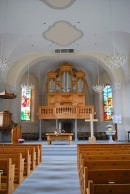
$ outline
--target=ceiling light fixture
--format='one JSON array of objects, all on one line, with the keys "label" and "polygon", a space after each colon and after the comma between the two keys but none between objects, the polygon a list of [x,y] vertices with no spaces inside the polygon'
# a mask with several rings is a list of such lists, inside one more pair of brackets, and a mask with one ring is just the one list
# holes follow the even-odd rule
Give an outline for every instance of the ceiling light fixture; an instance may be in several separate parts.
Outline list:
[{"label": "ceiling light fixture", "polygon": [[29,66],[28,64],[28,70],[27,81],[26,85],[25,83],[21,85],[21,88],[26,88],[28,90],[32,90],[34,88],[34,84],[30,83],[30,79],[29,81],[30,77]]},{"label": "ceiling light fixture", "polygon": [[[99,70],[98,59],[98,55],[96,56],[97,68],[97,80],[98,78],[97,82],[98,80],[97,84],[92,86],[92,88],[95,92],[100,94],[104,91],[105,85],[103,84],[104,85],[100,84],[99,79]],[[95,45],[96,47],[96,42]],[[96,35],[96,34],[95,33],[95,35]]]},{"label": "ceiling light fixture", "polygon": [[112,69],[116,68],[117,69],[123,67],[124,63],[125,64],[127,60],[127,56],[123,54],[121,54],[116,51],[115,44],[115,36],[113,27],[112,14],[111,4],[110,0],[109,0],[109,4],[110,12],[111,19],[112,33],[113,45],[114,53],[112,55],[108,56],[104,59],[105,64]]},{"label": "ceiling light fixture", "polygon": [[1,47],[0,60],[0,72],[2,72],[6,70],[10,65],[10,60],[7,60],[7,58],[4,58],[3,55],[3,38],[1,42]]},{"label": "ceiling light fixture", "polygon": [[105,87],[104,83],[103,86],[101,83],[100,85],[99,78],[99,71],[98,60],[98,56],[97,58],[97,67],[98,79],[98,83],[97,84],[92,86],[92,88],[95,92],[100,94],[104,91]]},{"label": "ceiling light fixture", "polygon": [[[2,37],[0,51],[0,72],[2,72],[6,70],[10,65],[10,60],[8,60],[6,56],[5,58],[3,54],[3,50],[4,38],[2,33]],[[5,10],[3,20],[3,34],[4,32],[5,27],[7,16],[7,0],[6,1]]]}]

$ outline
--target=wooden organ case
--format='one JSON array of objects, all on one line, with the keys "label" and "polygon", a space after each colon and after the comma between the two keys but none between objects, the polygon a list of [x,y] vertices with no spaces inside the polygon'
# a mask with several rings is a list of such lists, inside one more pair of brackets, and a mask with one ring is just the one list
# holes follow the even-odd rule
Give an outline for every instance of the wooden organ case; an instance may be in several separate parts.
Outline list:
[{"label": "wooden organ case", "polygon": [[74,70],[72,65],[66,64],[59,67],[58,72],[49,72],[48,75],[48,79],[47,83],[48,105],[54,105],[52,106],[61,105],[85,105],[85,97],[87,85],[85,78],[85,73],[82,71],[76,71]]},{"label": "wooden organ case", "polygon": [[63,65],[59,66],[59,68],[54,72],[55,71],[50,71],[47,75],[46,91],[47,99],[47,106],[40,106],[39,109],[39,119],[85,119],[90,117],[90,113],[94,114],[93,106],[85,106],[85,100],[87,92],[87,83],[85,79],[85,72],[76,70],[71,64],[65,63]]}]

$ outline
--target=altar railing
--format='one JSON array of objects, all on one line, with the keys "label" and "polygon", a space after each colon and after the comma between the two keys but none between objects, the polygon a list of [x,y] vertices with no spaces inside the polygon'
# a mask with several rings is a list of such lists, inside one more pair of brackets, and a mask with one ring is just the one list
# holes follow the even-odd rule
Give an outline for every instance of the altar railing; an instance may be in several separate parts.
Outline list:
[{"label": "altar railing", "polygon": [[40,106],[39,109],[39,115],[38,113],[39,119],[85,119],[90,118],[90,112],[94,117],[94,107],[92,106]]}]

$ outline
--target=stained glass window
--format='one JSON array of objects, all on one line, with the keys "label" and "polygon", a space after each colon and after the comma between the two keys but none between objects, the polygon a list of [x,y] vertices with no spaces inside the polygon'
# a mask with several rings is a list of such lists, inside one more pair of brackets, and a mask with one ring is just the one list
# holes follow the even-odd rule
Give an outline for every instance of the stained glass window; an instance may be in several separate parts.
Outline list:
[{"label": "stained glass window", "polygon": [[106,85],[105,89],[104,90],[103,95],[104,109],[104,120],[107,121],[112,120],[113,110],[112,95],[112,87],[110,85]]},{"label": "stained glass window", "polygon": [[21,121],[30,121],[31,119],[31,113],[30,115],[31,109],[31,89],[26,88],[28,87],[23,87],[22,89],[21,104]]}]

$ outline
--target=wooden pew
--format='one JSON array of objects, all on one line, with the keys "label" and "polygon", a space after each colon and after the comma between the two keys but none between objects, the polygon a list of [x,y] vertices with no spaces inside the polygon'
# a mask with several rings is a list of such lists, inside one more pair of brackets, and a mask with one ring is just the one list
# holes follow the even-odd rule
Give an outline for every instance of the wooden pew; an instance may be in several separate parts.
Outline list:
[{"label": "wooden pew", "polygon": [[14,147],[35,147],[36,157],[36,165],[39,165],[40,162],[42,162],[42,144],[0,144],[0,147],[8,146],[7,147],[9,146],[12,147],[16,146]]},{"label": "wooden pew", "polygon": [[83,163],[80,169],[79,176],[80,181],[80,185],[81,191],[85,192],[83,191],[85,190],[87,183],[86,185],[85,174],[85,170],[87,166],[88,170],[97,170],[101,169],[99,170],[104,169],[125,169],[129,170],[130,168],[130,160],[84,160],[83,158]]},{"label": "wooden pew", "polygon": [[99,154],[95,155],[87,155],[81,156],[81,159],[88,160],[108,160],[106,159],[111,160],[130,160],[130,154],[129,153],[127,154],[123,153],[123,154],[118,153],[120,154],[113,154],[109,155],[111,154],[107,155],[97,155]]},{"label": "wooden pew", "polygon": [[117,183],[130,183],[130,169],[88,169],[88,167],[85,167],[85,177],[86,187],[88,187],[88,180],[93,180],[93,182],[97,184],[101,183],[105,183],[107,184],[114,183],[112,184]]},{"label": "wooden pew", "polygon": [[1,153],[3,154],[0,153],[0,159],[6,159],[10,158],[12,159],[12,163],[15,164],[15,173],[14,182],[20,184],[23,180],[24,166],[24,158],[23,160],[22,155],[21,153],[15,154],[16,153],[12,154],[14,153],[10,154],[5,154]]},{"label": "wooden pew", "polygon": [[82,151],[87,151],[85,150],[91,149],[92,151],[92,149],[96,151],[96,150],[100,149],[102,150],[106,149],[104,150],[108,149],[111,150],[119,148],[120,149],[130,149],[130,144],[77,144],[77,155]]},{"label": "wooden pew", "polygon": [[21,144],[23,145],[17,144],[18,146],[27,147],[34,147],[35,148],[36,156],[36,165],[37,165],[41,164],[39,163],[42,162],[42,144]]},{"label": "wooden pew", "polygon": [[15,170],[15,166],[16,165],[12,164],[12,159],[10,158],[8,159],[0,159],[0,170],[3,170],[3,174],[1,176],[1,186],[0,193],[12,194],[14,189],[14,178]]},{"label": "wooden pew", "polygon": [[84,160],[83,158],[83,163],[81,164],[83,164],[82,168],[84,173],[84,168],[87,167],[89,168],[87,169],[130,169],[130,160]]},{"label": "wooden pew", "polygon": [[78,149],[79,148],[92,147],[117,147],[115,146],[119,147],[117,146],[123,146],[121,147],[126,146],[130,146],[130,143],[104,143],[106,144],[102,143],[97,143],[99,144],[77,144]]},{"label": "wooden pew", "polygon": [[85,153],[81,153],[78,160],[77,164],[78,166],[79,171],[80,169],[81,164],[82,166],[82,159],[87,160],[109,160],[107,159],[112,160],[130,160],[130,153],[128,152],[129,153],[125,152],[121,152],[123,151],[117,153],[116,151],[116,153],[113,151],[109,152],[105,151],[107,152],[100,152],[98,153],[97,151],[96,155],[94,151],[94,155],[92,151],[92,154],[88,153],[90,154]]},{"label": "wooden pew", "polygon": [[36,161],[37,159],[36,164],[37,166],[42,160],[42,144],[0,144],[0,147],[8,146],[7,147],[9,146],[14,147],[14,146],[17,147],[35,147],[36,157]]},{"label": "wooden pew", "polygon": [[27,146],[31,147],[35,147],[36,157],[36,165],[37,165],[41,164],[39,163],[42,162],[42,144],[24,144],[21,146],[25,147],[29,147]]},{"label": "wooden pew", "polygon": [[96,146],[90,146],[84,145],[86,146],[81,145],[83,146],[78,145],[77,148],[77,160],[79,157],[80,153],[85,152],[92,151],[96,152],[97,151],[107,151],[105,150],[110,151],[118,151],[119,149],[119,151],[123,150],[127,150],[130,151],[130,145],[123,145],[117,144],[114,148],[114,146],[105,145],[99,146],[99,144],[96,148]]},{"label": "wooden pew", "polygon": [[79,153],[79,152],[84,150],[85,151],[87,149],[95,149],[93,150],[102,149],[117,149],[118,148],[123,149],[127,149],[125,148],[130,149],[130,144],[77,144],[77,153]]},{"label": "wooden pew", "polygon": [[[78,159],[77,161],[78,165],[79,175],[81,190],[82,193],[86,193],[85,192],[84,190],[86,189],[84,185],[85,178],[84,169],[84,163],[86,168],[87,165],[84,162],[87,160],[92,160],[90,161],[97,160],[130,160],[130,146],[125,144],[126,145],[117,145],[116,147],[112,147],[112,149],[108,144],[108,146],[101,145],[101,147],[99,145],[96,147],[95,145],[90,146],[84,145],[86,146],[78,146]],[[92,167],[95,167],[95,164],[93,164],[94,166]],[[101,164],[104,165],[105,167],[105,164]],[[114,165],[113,168],[115,168]],[[103,146],[103,149],[102,147]]]},{"label": "wooden pew", "polygon": [[15,150],[15,153],[13,150],[7,149],[5,150],[7,151],[3,150],[2,151],[0,150],[1,155],[2,154],[8,154],[6,155],[11,154],[15,154],[13,153],[17,154],[21,153],[22,154],[22,158],[24,158],[24,176],[28,176],[31,172],[31,157],[29,153],[29,150],[22,150],[18,151],[20,150]]},{"label": "wooden pew", "polygon": [[1,175],[3,174],[3,170],[0,170],[0,190],[1,188]]},{"label": "wooden pew", "polygon": [[84,157],[85,156],[97,155],[101,156],[105,155],[103,156],[112,155],[117,155],[121,154],[119,155],[124,154],[130,154],[130,150],[126,150],[118,149],[110,150],[112,151],[105,149],[107,150],[103,150],[97,151],[94,150],[90,151],[92,150],[80,151],[80,152],[77,159],[77,164],[80,160],[80,159]]},{"label": "wooden pew", "polygon": [[96,184],[92,182],[94,181],[90,180],[89,182],[89,186],[87,190],[87,194],[111,194],[109,193],[118,194],[129,194],[130,192],[130,184]]},{"label": "wooden pew", "polygon": [[[88,159],[88,155],[90,157],[95,155],[96,158],[97,154],[99,159],[100,157],[105,159],[106,156],[109,156],[111,158],[110,156],[113,155],[117,156],[118,157],[117,155],[130,155],[130,151],[128,150],[117,150],[109,151],[105,150],[107,151],[81,151],[81,153],[80,153],[78,158],[77,161],[78,170],[80,171],[80,168],[82,163],[82,159],[85,159],[86,156]],[[120,158],[122,157],[120,156],[119,156]]]},{"label": "wooden pew", "polygon": [[82,182],[84,192],[84,194],[87,187],[88,189],[88,181],[91,180],[92,180],[94,184],[118,184],[116,183],[121,184],[130,184],[130,169],[96,169],[92,170],[94,169],[89,169],[86,167],[85,166],[85,171],[84,175],[83,184]]},{"label": "wooden pew", "polygon": [[29,150],[29,155],[31,155],[31,170],[34,170],[36,167],[36,155],[35,148],[33,147],[16,147],[18,146],[13,147],[7,146],[9,147],[5,146],[7,147],[0,147],[0,150],[1,152],[9,150],[7,151],[14,151],[12,152],[16,153],[14,152],[19,153],[17,152],[21,153],[25,151]]},{"label": "wooden pew", "polygon": [[[23,171],[22,169],[24,169],[24,176],[26,176],[30,174],[31,170],[34,170],[38,164],[42,161],[42,144],[33,144],[27,145],[29,144],[24,145],[18,144],[1,144],[0,147],[0,158],[10,158],[10,160],[13,155],[14,157],[13,159],[12,157],[12,162],[15,163],[16,166],[15,171],[15,178],[12,179],[15,180],[15,183],[19,183],[20,184],[23,180]],[[5,193],[5,188],[3,188],[7,183],[7,179],[5,175],[3,176],[2,174],[2,188],[0,191],[0,193]],[[18,166],[18,155],[20,155],[22,165],[20,166],[22,167]],[[23,161],[24,163],[24,168],[23,165]],[[23,160],[24,157],[24,162]],[[21,170],[19,171],[20,168]],[[20,173],[20,177],[19,175]],[[1,180],[0,182],[1,184]],[[12,194],[12,192],[10,193]],[[15,186],[16,188],[16,185]],[[14,189],[14,186],[13,187]]]}]

